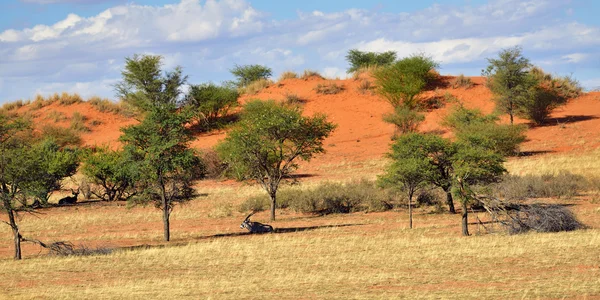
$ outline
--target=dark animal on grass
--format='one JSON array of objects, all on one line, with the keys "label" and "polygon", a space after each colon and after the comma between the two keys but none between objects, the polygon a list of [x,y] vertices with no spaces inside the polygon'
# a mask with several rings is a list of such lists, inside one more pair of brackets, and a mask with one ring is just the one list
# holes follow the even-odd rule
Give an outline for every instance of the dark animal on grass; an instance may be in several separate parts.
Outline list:
[{"label": "dark animal on grass", "polygon": [[247,216],[240,226],[241,229],[246,229],[251,233],[266,233],[274,231],[272,226],[267,224],[263,224],[259,222],[253,222],[248,219],[256,212],[253,212]]},{"label": "dark animal on grass", "polygon": [[75,191],[71,190],[73,195],[65,197],[59,200],[58,204],[60,205],[75,204],[77,201],[78,195],[80,192],[79,188]]}]

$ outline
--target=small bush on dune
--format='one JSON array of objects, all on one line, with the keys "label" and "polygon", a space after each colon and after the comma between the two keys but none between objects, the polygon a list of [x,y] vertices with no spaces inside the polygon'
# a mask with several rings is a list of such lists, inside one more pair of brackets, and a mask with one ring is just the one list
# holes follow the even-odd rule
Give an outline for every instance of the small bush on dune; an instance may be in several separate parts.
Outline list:
[{"label": "small bush on dune", "polygon": [[17,101],[6,103],[2,106],[2,110],[7,111],[9,111],[17,109],[23,106],[24,106],[23,100],[17,100]]},{"label": "small bush on dune", "polygon": [[400,106],[395,108],[393,113],[385,114],[383,117],[384,122],[386,122],[395,125],[397,130],[396,134],[404,134],[417,131],[419,126],[425,119],[424,115],[414,110],[408,108],[404,106]]},{"label": "small bush on dune", "polygon": [[71,118],[71,121],[70,128],[76,131],[82,132],[86,132],[90,131],[90,128],[86,126],[85,122],[87,118],[78,112],[74,112]]},{"label": "small bush on dune", "polygon": [[304,70],[303,75],[302,73],[301,79],[307,80],[310,78],[315,77],[320,79],[324,79],[324,78],[318,71],[307,69],[308,70]]},{"label": "small bush on dune", "polygon": [[47,113],[46,119],[52,120],[53,122],[57,123],[61,121],[63,121],[67,119],[65,115],[61,112],[55,111],[54,110]]},{"label": "small bush on dune", "polygon": [[331,83],[329,84],[318,84],[314,89],[318,95],[319,94],[328,95],[337,94],[343,91],[345,86],[341,85],[337,85],[336,83]]},{"label": "small bush on dune", "polygon": [[452,88],[463,88],[468,89],[472,87],[474,85],[472,81],[469,77],[467,77],[462,74],[461,74],[455,78],[452,82],[451,84]]},{"label": "small bush on dune", "polygon": [[238,89],[241,94],[253,95],[257,94],[274,83],[270,80],[266,79],[260,79],[250,83],[246,86],[242,88]]},{"label": "small bush on dune", "polygon": [[286,71],[282,73],[279,78],[279,81],[282,81],[288,79],[293,79],[298,78],[298,74],[292,71]]},{"label": "small bush on dune", "polygon": [[348,73],[352,73],[357,71],[362,68],[375,67],[380,66],[384,66],[392,64],[396,59],[397,54],[393,51],[389,51],[380,53],[374,52],[366,52],[360,51],[356,49],[351,49],[346,56],[346,59],[350,65],[350,67],[347,71]]},{"label": "small bush on dune", "polygon": [[238,99],[239,93],[235,87],[224,85],[218,85],[211,83],[205,83],[207,84],[191,85],[189,93],[185,100],[185,104],[191,107],[196,114],[195,119],[207,129],[218,127],[225,117],[229,114],[230,110],[239,105]]},{"label": "small bush on dune", "polygon": [[64,91],[61,95],[59,100],[58,101],[60,105],[69,105],[83,102],[83,101],[79,94],[75,93],[73,94],[69,94],[65,92]]},{"label": "small bush on dune", "polygon": [[260,81],[266,81],[272,74],[272,69],[265,66],[259,65],[245,65],[241,66],[236,64],[230,71],[237,79],[237,87],[246,87],[255,82]]},{"label": "small bush on dune", "polygon": [[78,132],[70,128],[65,128],[63,127],[46,125],[42,128],[41,133],[44,137],[51,138],[61,147],[70,146],[81,146],[82,142],[81,138]]},{"label": "small bush on dune", "polygon": [[361,81],[357,89],[359,93],[364,94],[365,94],[368,92],[373,93],[374,85],[369,80],[365,79]]},{"label": "small bush on dune", "polygon": [[285,103],[289,105],[299,105],[305,102],[302,98],[300,98],[297,94],[287,93],[285,96]]}]

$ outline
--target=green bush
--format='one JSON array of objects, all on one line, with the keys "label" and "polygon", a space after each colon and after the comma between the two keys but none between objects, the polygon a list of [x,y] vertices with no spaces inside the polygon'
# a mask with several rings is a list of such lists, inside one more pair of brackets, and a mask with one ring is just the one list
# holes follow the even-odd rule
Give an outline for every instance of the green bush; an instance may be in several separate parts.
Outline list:
[{"label": "green bush", "polygon": [[208,127],[212,127],[219,119],[225,117],[231,109],[239,105],[238,100],[239,94],[236,88],[223,85],[221,86],[210,83],[207,84],[191,85],[189,93],[186,99],[186,104],[190,106],[197,114],[197,119],[200,121],[205,123]]},{"label": "green bush", "polygon": [[363,52],[356,49],[351,49],[346,56],[346,59],[350,65],[350,67],[347,71],[347,73],[352,73],[364,67],[383,66],[389,65],[393,63],[396,59],[397,54],[393,51],[389,51],[380,53],[374,52]]},{"label": "green bush", "polygon": [[87,157],[82,170],[84,174],[90,182],[98,188],[92,190],[92,193],[102,200],[106,201],[127,200],[136,194],[135,185],[139,178],[138,166],[124,151],[115,151],[104,148],[100,148],[97,152]]},{"label": "green bush", "polygon": [[246,87],[251,83],[260,80],[267,80],[272,74],[272,69],[265,66],[259,65],[245,65],[241,66],[236,64],[230,71],[237,79],[237,83],[238,87]]},{"label": "green bush", "polygon": [[58,145],[62,147],[69,146],[77,146],[81,145],[82,141],[80,136],[78,132],[70,128],[66,128],[57,126],[46,125],[42,129],[41,135],[47,138],[52,138]]},{"label": "green bush", "polygon": [[398,61],[386,67],[376,69],[373,74],[376,82],[378,92],[394,107],[402,105],[406,106],[412,109],[416,108],[418,102],[416,97],[425,87],[436,79],[436,75],[432,72],[440,65],[430,58],[423,55],[414,55]]},{"label": "green bush", "polygon": [[482,146],[503,155],[512,155],[516,154],[519,146],[526,138],[524,133],[527,127],[520,125],[511,125],[497,124],[497,116],[493,115],[484,115],[477,109],[468,109],[461,105],[457,105],[444,120],[443,124],[448,127],[454,129],[457,139],[468,144],[478,146]]},{"label": "green bush", "polygon": [[424,121],[425,117],[424,115],[417,112],[404,106],[400,106],[395,108],[394,112],[383,116],[383,120],[388,123],[395,125],[397,130],[399,134],[403,134],[411,132],[416,132],[420,124]]}]

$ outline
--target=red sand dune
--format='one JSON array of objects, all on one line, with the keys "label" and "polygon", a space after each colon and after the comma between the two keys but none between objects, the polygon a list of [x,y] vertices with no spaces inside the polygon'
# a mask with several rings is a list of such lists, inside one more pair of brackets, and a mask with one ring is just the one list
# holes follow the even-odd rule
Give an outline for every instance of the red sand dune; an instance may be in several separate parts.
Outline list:
[{"label": "red sand dune", "polygon": [[[320,165],[350,162],[361,162],[380,158],[388,151],[391,136],[394,130],[393,126],[382,121],[382,115],[391,111],[391,105],[378,96],[368,92],[364,94],[358,91],[359,82],[370,78],[339,80],[329,80],[313,77],[307,80],[301,79],[288,79],[270,86],[256,95],[246,95],[241,98],[242,103],[251,99],[268,99],[283,100],[286,94],[295,94],[305,101],[303,105],[305,114],[326,113],[329,119],[338,125],[335,131],[325,142],[326,154],[319,156],[304,167],[306,171]],[[588,151],[600,147],[600,92],[590,92],[570,101],[567,105],[556,110],[551,117],[551,121],[547,126],[531,127],[527,134],[528,139],[522,146],[522,151],[541,151],[549,155],[569,151]],[[33,112],[37,125],[55,122],[47,117],[50,111],[59,111],[69,118],[76,110],[87,118],[87,125],[94,121],[100,121],[99,125],[89,126],[92,131],[82,134],[85,146],[109,144],[116,147],[120,133],[119,127],[134,124],[136,120],[115,114],[98,112],[91,104],[82,103],[65,106],[55,103]],[[442,76],[442,87],[424,92],[423,97],[443,97],[447,92],[457,98],[470,108],[478,108],[487,113],[492,112],[494,107],[490,91],[483,85],[484,79],[480,77],[471,77],[475,85],[470,89],[445,87],[454,77]],[[446,136],[452,135],[439,124],[453,103],[428,112],[420,130],[424,132],[439,132]],[[206,149],[214,146],[227,135],[225,131],[200,134],[191,144],[198,149]],[[341,93],[333,95],[319,95],[314,90],[316,84],[336,83],[345,87]],[[55,123],[61,126],[69,126],[69,119]],[[526,123],[526,120],[517,119],[517,123]],[[19,110],[27,111],[27,105]],[[507,122],[507,118],[503,117],[503,122]]]}]

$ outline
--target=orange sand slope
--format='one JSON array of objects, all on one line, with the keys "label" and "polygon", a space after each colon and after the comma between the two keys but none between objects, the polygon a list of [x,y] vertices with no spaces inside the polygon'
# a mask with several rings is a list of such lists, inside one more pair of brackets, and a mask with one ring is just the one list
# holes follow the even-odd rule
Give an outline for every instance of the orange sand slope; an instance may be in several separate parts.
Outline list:
[{"label": "orange sand slope", "polygon": [[[391,106],[380,97],[371,92],[361,93],[358,89],[360,82],[369,78],[338,80],[329,80],[314,77],[307,79],[289,79],[274,84],[255,95],[241,97],[242,103],[251,99],[268,99],[283,100],[287,94],[295,94],[305,101],[303,105],[305,114],[324,113],[338,126],[334,133],[325,142],[326,153],[310,162],[309,170],[318,165],[353,162],[361,162],[381,158],[388,150],[391,136],[394,130],[393,126],[382,121],[382,115],[392,111]],[[570,101],[567,105],[556,110],[547,126],[533,127],[527,132],[528,140],[522,145],[522,150],[547,155],[576,151],[588,151],[600,148],[600,92],[590,92]],[[59,126],[69,126],[69,119],[57,122],[48,117],[51,111],[61,112],[68,119],[76,111],[86,117],[86,123],[91,130],[82,134],[84,145],[88,146],[109,144],[113,146],[118,145],[118,138],[121,134],[120,127],[136,123],[136,120],[111,113],[100,112],[88,103],[80,103],[67,106],[54,103],[36,111],[31,111],[37,125],[48,124],[55,124]],[[470,108],[478,108],[487,113],[492,112],[494,107],[490,91],[483,85],[484,79],[480,77],[471,77],[475,85],[468,89],[461,88],[455,89],[448,86],[453,77],[444,75],[440,86],[423,94],[424,99],[435,97],[443,99],[445,94],[451,94]],[[440,125],[440,121],[453,104],[449,104],[439,109],[434,109],[427,113],[425,122],[421,126],[420,130],[424,132],[436,132],[449,136],[451,135]],[[212,147],[226,136],[226,132],[221,131],[199,135],[192,145],[200,150]],[[335,83],[344,87],[343,91],[334,95],[320,95],[313,90],[317,84]],[[29,109],[25,106],[18,110],[24,112]],[[526,121],[517,119],[520,124]]]}]

